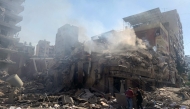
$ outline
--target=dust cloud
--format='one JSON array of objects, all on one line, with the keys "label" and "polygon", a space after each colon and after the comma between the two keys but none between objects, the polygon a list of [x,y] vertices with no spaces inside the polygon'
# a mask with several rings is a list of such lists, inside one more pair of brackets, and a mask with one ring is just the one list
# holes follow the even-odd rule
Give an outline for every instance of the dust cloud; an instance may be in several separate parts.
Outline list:
[{"label": "dust cloud", "polygon": [[146,45],[147,45],[145,42],[138,38],[137,37],[133,29],[129,28],[125,28],[127,29],[120,31],[116,31],[114,30],[109,33],[101,35],[97,38],[103,38],[105,42],[102,42],[102,44],[92,41],[88,41],[84,44],[85,46],[85,50],[88,52],[96,52],[100,53],[111,52],[111,53],[115,52],[119,52],[123,50],[125,50],[123,51],[129,50],[146,49]]}]

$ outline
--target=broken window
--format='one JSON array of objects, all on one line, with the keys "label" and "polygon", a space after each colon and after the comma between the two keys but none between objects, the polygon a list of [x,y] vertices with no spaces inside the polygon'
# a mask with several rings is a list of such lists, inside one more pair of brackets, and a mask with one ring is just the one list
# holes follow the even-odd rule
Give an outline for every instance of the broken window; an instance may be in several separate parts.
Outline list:
[{"label": "broken window", "polygon": [[157,37],[158,36],[160,35],[160,29],[157,29],[155,33]]}]

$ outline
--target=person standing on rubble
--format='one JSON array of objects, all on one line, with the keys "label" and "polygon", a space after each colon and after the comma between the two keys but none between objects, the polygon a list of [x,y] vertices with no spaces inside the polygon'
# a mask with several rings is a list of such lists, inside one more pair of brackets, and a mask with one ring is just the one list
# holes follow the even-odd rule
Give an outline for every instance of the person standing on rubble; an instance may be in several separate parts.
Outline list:
[{"label": "person standing on rubble", "polygon": [[[142,94],[139,88],[139,87],[134,88],[136,89],[136,91],[135,96],[136,94],[136,99],[137,109],[142,109],[143,109],[143,108],[142,104],[143,100]],[[139,108],[139,107],[140,107],[141,108]]]},{"label": "person standing on rubble", "polygon": [[133,107],[133,99],[134,95],[133,91],[131,87],[129,87],[125,94],[127,98],[128,108],[128,109],[132,109]]}]

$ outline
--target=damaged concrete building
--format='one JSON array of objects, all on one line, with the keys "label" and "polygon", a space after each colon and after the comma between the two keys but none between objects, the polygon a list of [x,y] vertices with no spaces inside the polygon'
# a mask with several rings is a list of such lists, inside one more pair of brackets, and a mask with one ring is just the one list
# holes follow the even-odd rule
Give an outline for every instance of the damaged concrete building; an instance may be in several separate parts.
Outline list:
[{"label": "damaged concrete building", "polygon": [[186,66],[188,71],[187,72],[188,76],[190,73],[190,55],[186,55],[185,58]]},{"label": "damaged concrete building", "polygon": [[[120,92],[130,86],[134,87],[140,85],[142,89],[150,89],[154,87],[160,87],[164,85],[174,86],[178,87],[182,85],[183,80],[180,75],[184,73],[177,69],[177,62],[180,61],[181,66],[184,61],[183,37],[182,32],[182,27],[179,16],[176,10],[169,11],[167,12],[161,13],[159,8],[155,9],[151,10],[124,18],[123,19],[126,24],[128,24],[125,29],[130,28],[134,29],[137,38],[141,39],[144,43],[148,42],[148,48],[146,49],[131,50],[131,52],[129,48],[127,51],[123,50],[122,52],[112,53],[109,55],[104,54],[105,57],[100,57],[104,55],[96,52],[96,56],[93,52],[92,55],[92,61],[91,66],[94,66],[95,61],[102,60],[95,66],[102,66],[94,74],[96,75],[94,81],[98,80],[99,85],[99,89],[113,93],[114,92]],[[118,32],[113,30],[102,34],[98,36],[98,38],[93,37],[92,39],[102,50],[106,50],[109,46],[109,42],[105,36],[116,36],[122,31]],[[171,17],[174,20],[170,20]]]},{"label": "damaged concrete building", "polygon": [[[88,104],[92,98],[93,103],[97,103],[97,97],[110,99],[111,95],[115,95],[117,102],[114,97],[114,102],[107,103],[101,102],[101,105],[107,108],[110,106],[106,104],[113,104],[122,101],[126,106],[126,98],[123,94],[128,87],[134,87],[138,86],[145,91],[154,90],[158,87],[169,86],[179,87],[183,85],[181,76],[177,68],[177,64],[182,63],[184,54],[183,49],[183,41],[180,41],[183,39],[181,31],[182,27],[176,10],[168,11],[168,13],[173,13],[174,21],[169,21],[170,17],[160,12],[159,8],[158,8],[135,15],[124,18],[123,19],[125,23],[129,23],[131,24],[121,31],[112,30],[93,37],[92,36],[90,45],[78,42],[78,35],[79,31],[78,27],[67,24],[58,29],[58,33],[56,35],[56,39],[55,46],[49,46],[50,42],[44,40],[39,41],[36,53],[38,57],[33,57],[21,59],[18,65],[24,82],[23,99],[35,107],[48,104],[55,102],[59,104],[64,105],[68,103],[69,99],[71,100],[71,104],[79,105],[84,102]],[[165,96],[159,92],[166,90],[170,93],[168,88],[156,90],[156,93],[150,93],[147,99],[151,100],[152,104],[155,105],[155,101],[152,102],[154,94],[155,94],[160,101],[171,99],[165,92]],[[178,58],[182,59],[177,63]],[[21,105],[23,100],[19,100]],[[88,47],[88,51],[84,49]],[[72,101],[72,97],[76,102]],[[186,94],[186,91],[182,92]],[[124,100],[121,100],[122,96]],[[35,103],[32,101],[38,101]],[[122,106],[119,103],[118,106]],[[161,95],[164,97],[159,97]]]},{"label": "damaged concrete building", "polygon": [[34,55],[35,47],[31,45],[26,45],[23,43],[19,43],[15,45],[15,49],[19,52],[25,53],[29,55],[29,57],[35,56]]},{"label": "damaged concrete building", "polygon": [[53,58],[55,55],[55,46],[54,45],[50,45],[50,42],[45,40],[40,40],[37,45],[36,48],[36,55],[34,56],[45,58],[49,57]]},{"label": "damaged concrete building", "polygon": [[[30,77],[31,76],[42,73],[50,75],[52,82],[52,87],[61,86],[66,88],[71,87],[93,87],[100,90],[100,91],[112,93],[124,92],[127,87],[134,87],[138,85],[143,89],[150,90],[156,87],[161,87],[165,85],[178,87],[182,85],[182,79],[177,68],[176,60],[182,55],[181,59],[183,59],[183,52],[180,54],[174,51],[183,51],[183,45],[182,36],[178,35],[181,29],[181,24],[179,21],[179,17],[176,10],[170,11],[168,12],[173,12],[175,17],[177,17],[176,24],[178,25],[173,25],[171,21],[168,21],[166,15],[160,12],[159,8],[157,8],[152,10],[135,15],[123,18],[124,22],[130,23],[130,26],[126,27],[125,30],[119,31],[114,30],[106,32],[96,37],[92,37],[91,47],[82,43],[78,43],[78,27],[67,24],[58,29],[58,33],[56,34],[55,53],[55,59],[51,58],[47,58],[42,59],[32,58],[27,66]],[[177,43],[176,35],[180,36],[180,42],[177,46],[172,46],[172,44]],[[84,49],[86,46],[90,48],[92,52],[85,51]],[[131,44],[129,45],[125,44],[126,42]],[[50,63],[48,67],[46,63]],[[179,26],[175,28],[173,26]],[[49,45],[46,40],[46,44]],[[117,41],[119,38],[120,42]],[[48,52],[44,54],[48,54]],[[53,53],[53,47],[52,50]]]},{"label": "damaged concrete building", "polygon": [[18,64],[13,65],[9,67],[9,72],[14,74],[18,74],[19,76],[23,74],[21,73],[25,73],[24,72],[22,68],[24,66],[26,66],[26,62],[32,57],[34,56],[34,53],[35,47],[31,45],[26,45],[23,43],[17,43],[17,45],[16,43],[14,47],[17,51],[17,52],[12,54],[10,58],[12,60]]},{"label": "damaged concrete building", "polygon": [[56,35],[55,50],[56,58],[63,58],[63,57],[68,55],[71,54],[72,50],[71,48],[74,47],[77,43],[78,45],[78,27],[68,24],[65,24],[65,25],[59,28],[57,33]]},{"label": "damaged concrete building", "polygon": [[36,56],[41,57],[48,57],[49,53],[49,50],[50,42],[45,40],[40,40],[37,45],[36,48]]},{"label": "damaged concrete building", "polygon": [[123,18],[124,22],[130,24],[131,27],[134,28],[135,31],[138,37],[144,40],[144,39],[148,40],[151,46],[155,46],[162,51],[163,51],[168,54],[169,53],[172,57],[174,60],[176,57],[175,49],[179,54],[180,58],[184,60],[184,53],[183,38],[182,25],[180,21],[180,18],[177,12],[177,10],[173,10],[161,13],[159,8],[157,8],[145,12],[127,17]]},{"label": "damaged concrete building", "polygon": [[21,29],[21,27],[15,25],[21,21],[22,21],[22,16],[18,15],[18,14],[24,10],[24,8],[21,4],[26,0],[13,0],[15,1],[7,0],[1,0],[0,3],[0,38],[0,48],[1,52],[0,57],[1,58],[0,61],[1,71],[8,71],[7,66],[7,65],[14,64],[16,63],[10,60],[11,53],[17,52],[15,48],[14,49],[14,45],[18,43],[19,39],[17,36],[17,34]]}]

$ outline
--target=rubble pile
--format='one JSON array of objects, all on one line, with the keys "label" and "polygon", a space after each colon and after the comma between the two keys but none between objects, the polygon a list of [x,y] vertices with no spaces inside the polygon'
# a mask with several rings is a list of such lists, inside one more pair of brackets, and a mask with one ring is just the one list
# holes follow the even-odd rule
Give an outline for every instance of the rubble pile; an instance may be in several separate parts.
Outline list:
[{"label": "rubble pile", "polygon": [[[175,77],[177,73],[175,62],[167,55],[161,55],[160,53],[156,53],[153,49],[125,49],[121,51],[114,52],[110,52],[98,53],[93,52],[90,54],[84,51],[84,45],[80,43],[77,47],[73,47],[72,55],[65,56],[57,61],[51,68],[42,72],[36,72],[32,74],[33,78],[27,77],[23,77],[21,78],[24,83],[23,88],[14,88],[14,105],[23,108],[29,108],[27,107],[36,108],[63,108],[86,109],[101,109],[105,108],[106,109],[110,108],[113,109],[121,107],[118,100],[116,98],[121,95],[125,99],[125,95],[119,94],[124,92],[124,84],[123,87],[123,91],[117,89],[113,90],[116,86],[115,87],[112,80],[115,77],[122,77],[122,80],[127,80],[130,74],[130,79],[136,79],[140,77],[146,81],[146,79],[150,79],[154,81],[169,82],[175,84]],[[177,107],[184,105],[189,107],[188,100],[190,99],[189,93],[190,89],[186,88],[173,88],[165,87],[161,89],[158,89],[154,92],[147,92],[145,95],[144,104],[147,108],[157,107],[155,108],[170,107]],[[5,107],[9,107],[13,105],[8,103],[10,94],[13,88],[6,82],[0,80],[0,94],[2,101],[0,105]],[[1,72],[0,74],[2,78],[6,78],[9,75],[5,72]],[[150,85],[145,82],[145,87],[150,87]],[[139,80],[137,84],[141,85]],[[108,68],[107,71],[104,69]]]},{"label": "rubble pile", "polygon": [[[106,60],[104,64],[107,66],[119,66],[124,67],[132,72],[142,72],[138,75],[141,76],[142,76],[150,78],[157,80],[168,82],[175,84],[175,79],[174,81],[175,75],[176,73],[177,75],[177,71],[175,63],[170,56],[166,55],[164,56],[158,53],[157,53],[150,48],[151,49],[146,49],[130,50],[119,52],[113,53],[101,54]],[[95,58],[99,58],[101,57],[95,56],[92,57]],[[94,55],[96,54],[91,54]],[[141,73],[144,72],[146,73]],[[147,74],[148,72],[148,76]]]},{"label": "rubble pile", "polygon": [[190,88],[178,88],[166,87],[162,87],[164,88],[159,88],[157,89],[153,92],[147,92],[144,99],[144,104],[147,108],[149,107],[164,108],[168,107],[169,108],[180,108],[185,107],[185,109],[189,109],[187,108],[190,107],[190,101],[189,103],[190,96],[188,92],[190,91]]},{"label": "rubble pile", "polygon": [[[21,90],[15,90],[15,96],[14,100],[15,102],[14,104],[10,104],[6,101],[8,101],[8,96],[9,94],[0,93],[1,99],[0,108],[4,109],[7,107],[11,107],[14,109],[18,108],[18,107],[22,109],[28,108],[29,109],[46,108],[51,109],[71,109],[69,108],[76,109],[107,109],[109,108],[114,109],[119,107],[119,106],[115,97],[112,96],[107,94],[107,95],[101,92],[96,91],[96,89],[92,88],[88,89],[86,89],[70,90],[65,92],[61,92],[53,94],[48,94],[44,92],[43,94],[35,92],[36,93],[30,93],[30,92],[23,94]],[[30,87],[26,87],[29,88],[26,90],[31,90],[35,88]]]}]

